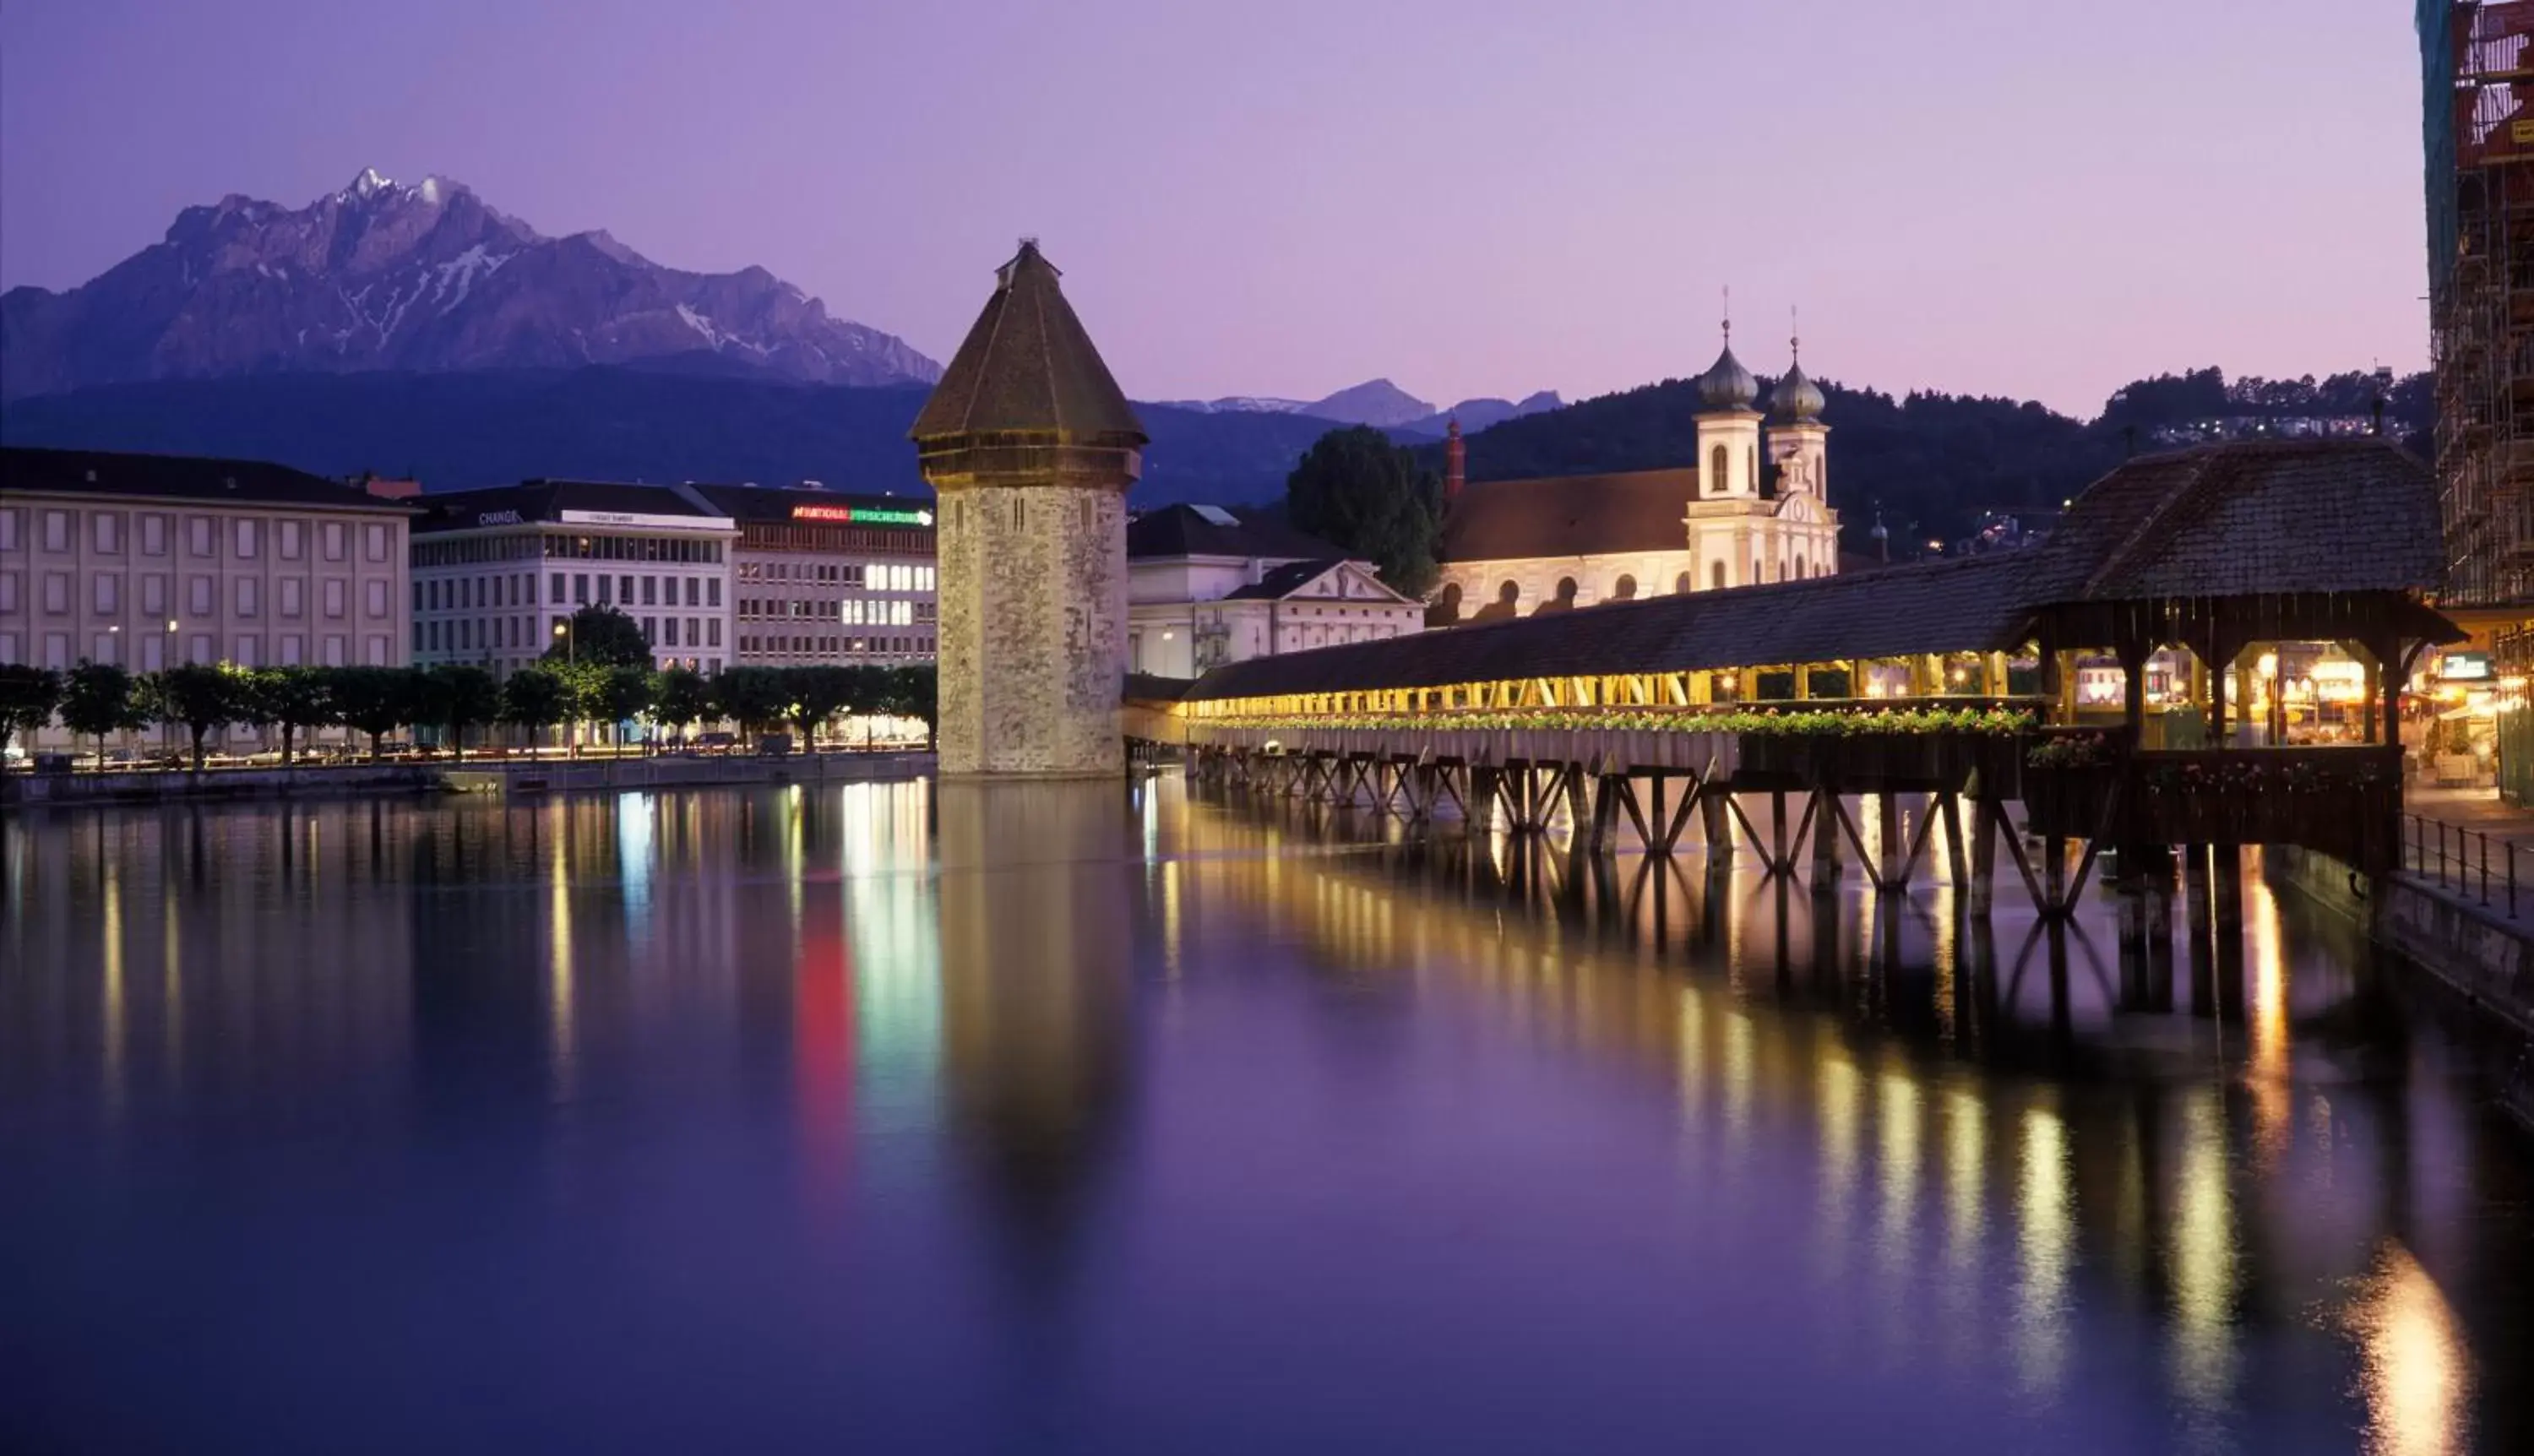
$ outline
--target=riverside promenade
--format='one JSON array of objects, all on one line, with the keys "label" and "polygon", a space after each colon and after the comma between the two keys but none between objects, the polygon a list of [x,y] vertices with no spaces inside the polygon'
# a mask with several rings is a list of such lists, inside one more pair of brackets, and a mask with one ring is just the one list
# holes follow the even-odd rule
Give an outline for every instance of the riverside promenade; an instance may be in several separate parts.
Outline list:
[{"label": "riverside promenade", "polygon": [[927,752],[699,756],[678,755],[452,760],[279,767],[218,767],[200,770],[139,770],[127,772],[11,773],[0,779],[0,812],[151,804],[367,797],[407,797],[454,792],[529,796],[572,792],[891,780],[919,777],[934,771],[935,756]]}]

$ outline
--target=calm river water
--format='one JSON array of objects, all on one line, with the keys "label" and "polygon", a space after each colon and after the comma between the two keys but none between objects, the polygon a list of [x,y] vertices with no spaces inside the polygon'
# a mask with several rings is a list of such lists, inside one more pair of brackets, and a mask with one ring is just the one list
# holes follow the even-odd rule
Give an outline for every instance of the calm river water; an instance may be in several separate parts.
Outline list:
[{"label": "calm river water", "polygon": [[1945,890],[1878,919],[1859,876],[1830,898],[1622,858],[1605,874],[1486,844],[1409,848],[1318,812],[1196,803],[1168,778],[1145,790],[882,785],[585,798],[540,806],[332,804],[13,819],[0,831],[0,1448],[13,1452],[855,1451],[859,1452],[2534,1451],[2534,1149],[2487,1110],[2462,1055],[2337,928],[2248,878],[2242,969],[2150,986],[2121,977],[2106,900],[2054,951],[2003,901],[1991,945],[1957,930]]}]

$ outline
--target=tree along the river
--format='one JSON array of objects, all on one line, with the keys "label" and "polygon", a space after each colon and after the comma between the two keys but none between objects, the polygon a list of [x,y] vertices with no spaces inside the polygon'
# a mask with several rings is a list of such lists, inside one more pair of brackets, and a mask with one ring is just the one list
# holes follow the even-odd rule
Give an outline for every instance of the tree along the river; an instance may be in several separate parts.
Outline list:
[{"label": "tree along the river", "polygon": [[1420,465],[1409,449],[1394,445],[1382,431],[1366,425],[1329,431],[1315,442],[1287,479],[1287,516],[1297,529],[1315,534],[1375,563],[1385,583],[1406,595],[1422,596],[1438,576],[1436,553],[1442,510],[1440,478]]},{"label": "tree along the river", "polygon": [[15,735],[23,733],[30,737],[49,722],[65,692],[62,675],[54,670],[20,664],[0,664],[0,752],[4,752]]},{"label": "tree along the river", "polygon": [[432,722],[447,732],[453,757],[462,762],[466,730],[497,719],[503,704],[500,685],[487,669],[469,664],[443,664],[430,670]]},{"label": "tree along the river", "polygon": [[613,606],[591,604],[578,607],[543,654],[548,662],[580,666],[631,666],[648,669],[652,663],[651,649],[634,620]]},{"label": "tree along the river", "polygon": [[335,713],[343,724],[370,737],[370,756],[374,761],[380,757],[384,735],[414,720],[417,696],[412,674],[405,670],[374,666],[348,666],[323,669]]},{"label": "tree along the river", "polygon": [[583,718],[608,726],[611,744],[622,748],[624,725],[650,707],[653,675],[644,667],[630,665],[594,666],[583,664],[573,674],[576,708]]},{"label": "tree along the river", "polygon": [[153,675],[151,698],[158,722],[183,727],[189,736],[191,768],[199,772],[204,765],[207,738],[212,730],[243,719],[249,706],[243,687],[244,675],[230,667],[204,663],[184,663]]},{"label": "tree along the river", "polygon": [[293,763],[299,731],[329,726],[338,721],[325,670],[308,667],[278,667],[254,670],[248,677],[247,692],[255,706],[257,721],[279,727],[282,738],[282,761],[285,766]]},{"label": "tree along the river", "polygon": [[98,765],[103,768],[106,735],[137,730],[146,725],[132,675],[119,665],[81,661],[62,681],[59,708],[64,727],[76,736],[94,739]]},{"label": "tree along the river", "polygon": [[531,731],[533,745],[542,746],[542,732],[569,720],[572,710],[572,691],[559,674],[546,668],[533,666],[516,669],[504,680],[501,691],[500,721]]},{"label": "tree along the river", "polygon": [[655,721],[664,727],[683,731],[713,711],[711,683],[694,670],[683,667],[672,667],[660,671],[653,679],[651,713]]},{"label": "tree along the river", "polygon": [[715,701],[721,715],[731,719],[753,733],[785,717],[793,698],[783,671],[761,667],[739,667],[726,670],[713,680]]},{"label": "tree along the river", "polygon": [[788,715],[803,734],[806,747],[815,750],[818,726],[850,706],[869,709],[858,670],[839,666],[807,666],[784,670],[782,676],[790,697]]}]

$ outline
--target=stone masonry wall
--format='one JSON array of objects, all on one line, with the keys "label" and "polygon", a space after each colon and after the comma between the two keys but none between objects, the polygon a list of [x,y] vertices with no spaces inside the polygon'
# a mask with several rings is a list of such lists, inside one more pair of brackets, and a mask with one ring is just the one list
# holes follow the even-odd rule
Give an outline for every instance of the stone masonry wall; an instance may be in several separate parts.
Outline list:
[{"label": "stone masonry wall", "polygon": [[943,775],[1118,776],[1124,769],[1118,717],[1125,649],[1126,580],[1123,495],[1110,488],[1050,486],[958,488],[943,492],[938,531],[940,765]]}]

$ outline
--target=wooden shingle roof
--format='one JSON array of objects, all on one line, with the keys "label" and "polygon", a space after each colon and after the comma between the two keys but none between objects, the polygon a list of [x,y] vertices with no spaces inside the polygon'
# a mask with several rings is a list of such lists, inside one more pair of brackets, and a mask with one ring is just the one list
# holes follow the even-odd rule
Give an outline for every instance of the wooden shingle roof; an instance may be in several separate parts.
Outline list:
[{"label": "wooden shingle roof", "polygon": [[1040,252],[1034,240],[1023,240],[1015,257],[997,270],[997,286],[909,431],[918,443],[961,436],[1005,433],[1053,433],[1074,441],[1143,444],[1146,432],[1058,286],[1059,273]]},{"label": "wooden shingle roof", "polygon": [[1633,601],[1235,663],[1206,674],[1188,697],[1220,699],[1584,675],[1677,672],[1964,651],[2011,650],[2026,640],[2041,607],[2097,600],[2377,592],[2409,597],[2439,584],[2442,562],[2439,506],[2426,468],[2393,448],[2373,440],[2226,444],[2132,460],[2086,490],[2048,542],[2025,550],[1856,574]]}]

